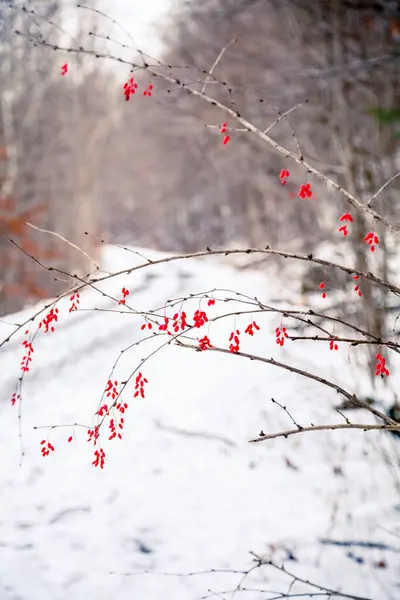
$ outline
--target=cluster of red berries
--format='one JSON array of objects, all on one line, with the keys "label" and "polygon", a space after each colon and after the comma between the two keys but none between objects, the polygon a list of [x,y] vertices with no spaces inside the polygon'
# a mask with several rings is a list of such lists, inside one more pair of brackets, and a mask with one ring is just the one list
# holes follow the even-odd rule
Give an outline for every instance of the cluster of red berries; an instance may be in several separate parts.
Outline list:
[{"label": "cluster of red berries", "polygon": [[240,332],[237,328],[236,331],[232,331],[229,338],[230,345],[229,348],[230,352],[235,353],[239,352],[240,346]]},{"label": "cluster of red berries", "polygon": [[88,437],[87,441],[89,442],[93,442],[93,445],[96,446],[97,442],[98,437],[99,439],[99,426],[97,425],[92,429],[88,429]]},{"label": "cluster of red berries", "polygon": [[180,316],[179,317],[179,313],[175,313],[172,318],[173,322],[172,326],[175,334],[179,332],[179,330],[184,331],[185,327],[187,327],[186,314],[183,310]]},{"label": "cluster of red berries", "polygon": [[379,244],[379,239],[377,235],[372,231],[371,231],[367,233],[368,234],[364,237],[364,241],[370,246],[371,253],[375,251],[375,246]]},{"label": "cluster of red berries", "polygon": [[118,385],[118,381],[111,382],[113,381],[109,380],[108,379],[107,385],[105,390],[106,396],[106,397],[110,397],[110,395],[113,400],[118,396],[118,391],[117,389]]},{"label": "cluster of red berries", "polygon": [[338,338],[333,338],[335,339],[331,339],[329,343],[330,350],[334,350],[337,351],[339,347],[338,348],[338,344],[334,340]]},{"label": "cluster of red berries", "polygon": [[[222,124],[220,129],[220,133],[225,134],[227,130],[227,124],[226,122]],[[223,144],[225,145],[230,141],[230,137],[229,135],[225,135],[223,139]]]},{"label": "cluster of red berries", "polygon": [[99,409],[96,414],[101,417],[108,413],[108,408],[107,404],[103,404]]},{"label": "cluster of red berries", "polygon": [[102,469],[104,468],[105,460],[105,453],[104,451],[101,447],[100,449],[95,451],[94,453],[95,457],[95,460],[91,463],[96,467],[100,466],[101,470]]},{"label": "cluster of red berries", "polygon": [[[31,342],[25,339],[22,343],[26,350],[26,354],[23,357],[21,361],[21,370],[24,372],[28,372],[30,368],[30,363],[32,360],[31,354],[35,351]],[[25,335],[29,335],[29,330],[25,330]]]},{"label": "cluster of red berries", "polygon": [[143,399],[145,396],[144,388],[144,384],[148,384],[148,379],[144,378],[141,372],[139,372],[136,378],[135,383],[135,391],[134,396],[135,398],[139,396],[140,395]]},{"label": "cluster of red berries", "polygon": [[[168,331],[169,318],[167,317],[164,318],[164,323],[161,325],[159,325],[159,331]],[[168,332],[169,334],[171,333],[169,332]]]},{"label": "cluster of red berries", "polygon": [[290,175],[290,173],[288,170],[284,169],[282,169],[280,175],[281,184],[284,185],[286,184],[287,180],[287,179]]},{"label": "cluster of red berries", "polygon": [[212,345],[208,337],[209,336],[205,336],[199,340],[199,349],[202,351],[212,347]]},{"label": "cluster of red berries", "polygon": [[379,353],[377,353],[376,356],[377,363],[376,364],[376,368],[375,375],[377,376],[381,375],[382,377],[385,376],[389,376],[390,373],[386,366],[386,359]]},{"label": "cluster of red berries", "polygon": [[256,322],[254,320],[253,322],[249,324],[245,330],[245,333],[251,336],[254,336],[254,333],[253,328],[259,331],[260,329],[260,328]]},{"label": "cluster of red berries", "polygon": [[205,312],[204,311],[196,310],[193,316],[194,324],[194,328],[199,328],[203,326],[207,321],[208,323],[208,318]]},{"label": "cluster of red berries", "polygon": [[300,198],[305,199],[311,197],[312,197],[312,192],[310,188],[310,183],[308,183],[304,185],[301,185],[298,195]]},{"label": "cluster of red berries", "polygon": [[121,402],[116,405],[116,409],[122,414],[124,414],[128,407],[128,404],[125,402]]},{"label": "cluster of red berries", "polygon": [[[353,290],[360,298],[362,295],[362,293],[360,289],[358,284],[354,286]],[[359,279],[359,275],[354,275],[353,278],[354,280],[358,280]]]},{"label": "cluster of red berries", "polygon": [[[340,221],[343,222],[349,222],[349,223],[353,222],[353,219],[350,213],[345,213],[340,217]],[[345,224],[338,228],[339,233],[340,232],[342,232],[345,237],[349,234],[348,233],[347,225]]]},{"label": "cluster of red berries", "polygon": [[39,324],[39,329],[43,325],[44,327],[44,331],[45,333],[49,331],[54,332],[54,326],[49,327],[51,326],[50,325],[53,321],[56,322],[58,321],[58,308],[51,308],[50,310],[44,318]]},{"label": "cluster of red berries", "polygon": [[12,395],[11,400],[11,404],[13,407],[15,403],[19,400],[20,400],[20,395],[15,392]]},{"label": "cluster of red berries", "polygon": [[[325,289],[326,284],[324,280],[323,282],[320,283],[319,286],[320,289],[323,290]],[[324,300],[327,296],[327,295],[325,291],[323,291],[321,294],[321,296]]]},{"label": "cluster of red berries", "polygon": [[[172,325],[174,333],[178,333],[180,329],[182,332],[187,326],[187,315],[183,310],[179,316],[179,313],[175,313],[172,318]],[[164,317],[164,323],[159,326],[159,331],[166,331],[169,335],[173,335],[168,329],[169,324],[170,320],[168,317]],[[196,322],[196,318],[199,320],[198,316],[196,317],[196,313],[199,313],[199,311],[196,311],[195,316],[195,324]],[[194,325],[197,327],[201,327],[200,323],[199,325]],[[141,329],[144,329],[143,325]]]},{"label": "cluster of red berries", "polygon": [[143,92],[143,96],[147,96],[150,97],[152,96],[153,84],[149,84],[145,90]]},{"label": "cluster of red berries", "polygon": [[288,336],[286,328],[287,327],[285,327],[281,325],[280,326],[276,328],[275,332],[276,336],[276,343],[282,347],[284,345],[285,339],[286,338],[287,340]]},{"label": "cluster of red berries", "polygon": [[118,437],[118,439],[122,439],[122,435],[121,432],[117,431],[117,427],[121,430],[123,429],[124,423],[124,419],[122,416],[119,421],[119,422],[116,423],[115,419],[111,418],[109,422],[109,426],[110,432],[109,440],[116,438],[114,437]]},{"label": "cluster of red berries", "polygon": [[43,457],[49,456],[50,452],[54,452],[55,450],[54,446],[49,442],[46,443],[46,440],[42,440],[40,443],[42,447],[41,448],[41,452]]},{"label": "cluster of red berries", "polygon": [[123,298],[119,300],[118,304],[121,305],[125,305],[127,296],[130,294],[129,290],[127,290],[124,286],[121,291]]},{"label": "cluster of red berries", "polygon": [[133,77],[131,77],[123,86],[125,98],[126,101],[129,101],[130,97],[134,95],[138,86]]},{"label": "cluster of red berries", "polygon": [[80,294],[78,293],[74,294],[73,294],[70,296],[70,300],[72,303],[69,309],[69,311],[70,313],[74,311],[78,310],[78,306],[80,301]]}]

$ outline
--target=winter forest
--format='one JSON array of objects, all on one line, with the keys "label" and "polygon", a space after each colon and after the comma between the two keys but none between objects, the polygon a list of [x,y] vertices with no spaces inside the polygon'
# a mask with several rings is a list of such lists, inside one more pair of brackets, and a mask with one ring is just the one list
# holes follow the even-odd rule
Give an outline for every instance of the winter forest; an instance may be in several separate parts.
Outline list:
[{"label": "winter forest", "polygon": [[302,598],[400,600],[400,44],[400,2],[396,0],[200,0],[89,0],[84,5],[71,0],[0,0],[0,509],[0,600],[131,600],[270,600]]}]

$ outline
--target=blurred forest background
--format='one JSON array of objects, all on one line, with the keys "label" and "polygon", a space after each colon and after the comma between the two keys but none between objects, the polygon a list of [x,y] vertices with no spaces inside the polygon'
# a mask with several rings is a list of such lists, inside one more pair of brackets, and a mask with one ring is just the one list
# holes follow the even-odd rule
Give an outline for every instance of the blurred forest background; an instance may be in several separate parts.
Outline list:
[{"label": "blurred forest background", "polygon": [[[391,260],[397,249],[378,226],[380,252],[372,255],[362,238],[373,227],[370,218],[353,212],[352,234],[344,240],[337,231],[341,214],[349,209],[343,199],[310,179],[314,197],[302,201],[297,195],[300,185],[307,181],[305,172],[273,151],[248,132],[232,131],[230,143],[224,146],[218,129],[205,126],[222,124],[220,111],[140,69],[133,72],[140,91],[126,103],[122,86],[131,75],[127,67],[80,54],[62,54],[41,46],[41,39],[75,48],[82,46],[141,63],[127,34],[100,14],[86,10],[74,39],[63,33],[62,0],[32,0],[27,9],[9,8],[9,0],[0,0],[0,228],[7,234],[0,236],[0,315],[16,311],[29,302],[56,294],[67,287],[11,243],[7,235],[42,263],[83,275],[94,267],[86,257],[55,236],[35,230],[25,223],[61,234],[96,259],[99,245],[96,236],[107,241],[170,251],[194,251],[207,247],[266,246],[311,253],[322,243],[340,244],[347,263],[352,256],[356,268],[391,279]],[[227,85],[210,81],[206,92],[235,109],[263,130],[281,113],[302,102],[300,106],[273,128],[269,135],[304,158],[365,202],[400,169],[400,1],[380,0],[176,0],[169,17],[158,25],[165,46],[158,71],[166,71],[201,91],[206,75],[224,46],[228,45],[213,74]],[[389,309],[386,294],[363,284],[361,302],[338,306],[338,312],[349,313],[377,335],[384,335],[384,313]],[[398,177],[373,202],[373,206],[400,228]],[[316,291],[325,274],[314,270],[304,275],[299,292]],[[329,287],[342,287],[344,282],[327,273]],[[284,187],[278,175],[284,167],[292,173]],[[151,97],[141,95],[148,83],[155,85]],[[62,78],[60,68],[67,61],[69,74]]]}]

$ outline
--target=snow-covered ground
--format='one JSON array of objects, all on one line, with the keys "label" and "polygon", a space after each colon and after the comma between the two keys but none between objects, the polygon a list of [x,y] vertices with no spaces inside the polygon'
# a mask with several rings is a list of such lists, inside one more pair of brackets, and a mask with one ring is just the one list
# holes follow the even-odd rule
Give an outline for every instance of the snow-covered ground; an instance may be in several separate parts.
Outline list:
[{"label": "snow-covered ground", "polygon": [[[241,579],[239,574],[216,573],[170,577],[159,573],[184,573],[215,569],[246,569],[252,565],[250,551],[285,564],[287,569],[322,585],[378,600],[400,598],[400,542],[399,441],[387,434],[355,432],[321,432],[253,444],[247,442],[261,431],[270,432],[292,427],[289,416],[270,399],[285,405],[300,425],[337,422],[339,418],[332,409],[340,399],[334,391],[292,373],[234,356],[167,346],[143,364],[141,370],[148,380],[145,399],[133,398],[133,380],[123,393],[128,404],[123,439],[102,443],[107,455],[104,470],[92,466],[93,448],[87,441],[87,431],[73,423],[90,425],[109,377],[123,382],[145,357],[167,340],[157,336],[124,352],[111,375],[112,368],[121,351],[145,336],[142,317],[113,311],[121,309],[114,300],[91,290],[81,296],[79,312],[68,313],[69,299],[61,301],[54,333],[40,332],[35,339],[32,365],[22,384],[22,404],[10,405],[23,353],[22,336],[18,334],[0,350],[0,454],[0,600],[132,600],[192,600],[218,592],[226,599]],[[137,311],[162,308],[166,300],[216,288],[237,291],[264,300],[288,295],[284,282],[255,273],[239,272],[216,259],[173,262],[132,272],[101,285],[102,292],[119,299],[123,285],[131,291],[126,303]],[[332,353],[327,345],[288,341],[282,349],[275,342],[275,328],[281,323],[277,315],[256,315],[261,331],[243,340],[241,349],[288,363],[332,379],[350,390],[372,391],[345,347]],[[270,567],[255,570],[243,585],[248,588],[288,592],[290,580]],[[213,344],[226,346],[232,328],[244,330],[250,319],[248,315],[218,321],[195,332],[201,337],[208,334]],[[114,271],[142,261],[130,253],[107,247],[103,267]],[[35,312],[33,308],[0,321],[1,341],[24,319]],[[389,550],[321,544],[323,538],[353,542],[366,541],[388,545]],[[209,306],[203,299],[201,306],[211,318],[223,311],[245,309],[232,301]],[[56,451],[46,458],[41,457],[40,442],[48,436]],[[399,360],[392,365],[391,389],[398,387]],[[239,591],[237,598],[270,598],[264,593]],[[184,304],[189,318],[199,306],[198,298]],[[235,296],[228,291],[218,291],[214,297],[224,299]],[[68,425],[50,430],[33,428],[46,425]],[[353,410],[352,419],[372,420]],[[290,590],[292,594],[305,588],[297,585]],[[25,455],[20,466],[22,440]]]}]

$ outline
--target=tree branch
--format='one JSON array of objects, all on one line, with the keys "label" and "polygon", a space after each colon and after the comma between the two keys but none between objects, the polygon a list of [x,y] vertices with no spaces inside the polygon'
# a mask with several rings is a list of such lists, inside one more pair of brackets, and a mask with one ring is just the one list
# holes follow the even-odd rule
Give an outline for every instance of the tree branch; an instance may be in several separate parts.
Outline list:
[{"label": "tree branch", "polygon": [[396,425],[380,425],[366,424],[344,423],[338,424],[331,424],[311,426],[299,427],[292,429],[270,434],[265,434],[261,431],[258,437],[249,441],[249,443],[256,443],[271,439],[274,439],[282,437],[286,438],[299,433],[315,431],[320,431],[344,429],[359,429],[365,431],[375,430],[394,431],[400,432],[400,422]]},{"label": "tree branch", "polygon": [[[272,358],[267,358],[243,352],[232,352],[228,349],[212,346],[205,351],[210,352],[217,352],[242,357],[272,365],[303,376],[307,378],[318,382],[337,391],[348,399],[362,407],[379,418],[392,427],[398,428],[398,423],[380,411],[376,409],[357,397],[355,394],[352,394],[337,384],[319,376],[309,372],[287,364],[279,362]],[[179,340],[175,340],[176,345],[194,350],[199,351],[199,347],[181,342]]]},{"label": "tree branch", "polygon": [[[131,61],[106,53],[84,48],[85,47],[73,48],[52,44],[44,40],[40,40],[37,44],[62,52],[87,54],[97,58],[110,60],[131,66],[133,68],[141,68],[149,71],[154,77],[158,77],[167,82],[172,83],[183,89],[194,96],[199,97],[207,103],[218,108],[227,115],[243,125],[248,131],[254,134],[269,145],[277,152],[298,164],[308,172],[313,175],[327,186],[339,191],[347,200],[351,206],[368,214],[377,221],[385,224],[388,229],[396,234],[400,234],[400,229],[394,226],[383,216],[369,206],[365,204],[337,183],[330,179],[304,160],[303,156],[298,156],[294,153],[274,140],[261,130],[241,116],[240,113],[232,109],[215,99],[198,90],[191,88],[185,83],[174,77],[170,76],[158,71],[146,64],[142,66],[136,64]],[[16,34],[25,35],[19,31],[15,31]]]}]

